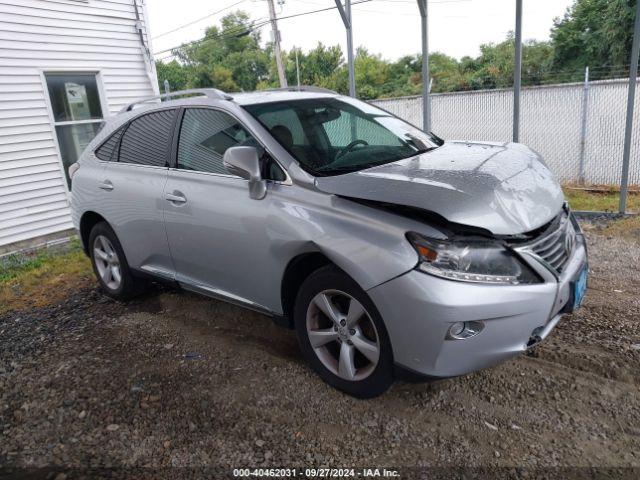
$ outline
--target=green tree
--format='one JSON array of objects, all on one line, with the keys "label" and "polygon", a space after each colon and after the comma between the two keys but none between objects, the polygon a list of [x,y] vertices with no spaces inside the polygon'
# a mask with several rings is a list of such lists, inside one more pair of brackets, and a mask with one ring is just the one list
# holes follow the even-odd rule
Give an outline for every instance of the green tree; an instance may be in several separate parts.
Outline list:
[{"label": "green tree", "polygon": [[586,66],[591,67],[593,78],[600,78],[620,73],[627,69],[631,49],[636,0],[576,0],[561,19],[556,19],[551,34],[554,51],[553,56],[554,69],[569,72],[577,71],[578,79]]},{"label": "green tree", "polygon": [[197,42],[180,47],[174,52],[185,66],[194,68],[195,72],[191,79],[191,85],[195,87],[205,87],[210,86],[238,90],[255,90],[258,83],[268,77],[269,55],[267,51],[260,46],[260,34],[258,30],[251,30],[253,24],[246,13],[239,11],[227,15],[221,19],[221,27],[213,26],[206,29],[204,38]]},{"label": "green tree", "polygon": [[[429,56],[430,74],[433,80],[432,87],[432,92],[436,93],[443,92],[447,92],[464,89],[466,83],[460,67],[460,63],[455,59],[444,54],[435,52]],[[422,82],[422,76],[420,73],[420,85]],[[420,58],[420,70],[422,67],[422,62]]]},{"label": "green tree", "polygon": [[[594,78],[605,78],[615,73],[619,75],[626,69],[632,40],[635,0],[575,0],[562,19],[555,19],[550,42],[528,41],[523,42],[523,85],[580,80],[585,67],[591,66]],[[217,87],[228,91],[251,90],[275,87],[279,84],[272,44],[261,45],[261,37],[247,13],[239,11],[224,16],[220,24],[208,27],[202,40],[181,46],[173,51],[178,61],[156,63],[160,85],[167,78],[173,90],[191,87]],[[481,45],[479,55],[458,60],[438,52],[430,54],[430,70],[434,93],[470,89],[509,88],[513,85],[515,41],[511,31],[504,41]],[[420,94],[422,89],[421,54],[407,55],[390,62],[360,46],[355,57],[356,85],[358,96],[365,99]],[[307,53],[297,48],[282,54],[289,85],[296,85],[296,53],[298,58],[301,84],[326,87],[342,93],[348,93],[348,70],[341,47],[319,44]]]},{"label": "green tree", "polygon": [[[287,82],[291,85],[297,85],[296,70],[296,51],[298,55],[298,61],[300,73],[300,83],[303,85],[314,85],[326,87],[331,83],[331,79],[338,69],[344,65],[344,59],[340,46],[326,46],[319,42],[314,49],[305,54],[301,49],[294,47],[290,52],[286,53],[284,59]],[[274,58],[273,65],[273,77],[277,78]]]},{"label": "green tree", "polygon": [[387,62],[382,59],[380,55],[369,53],[365,47],[359,47],[356,52],[355,59],[355,76],[356,88],[359,98],[366,99],[374,99],[380,97],[388,80],[389,72],[389,66]]},{"label": "green tree", "polygon": [[420,55],[417,54],[413,55],[405,55],[389,65],[389,71],[387,83],[382,93],[383,96],[390,97],[408,95],[412,95],[420,93],[420,87],[422,79],[421,73],[422,63]]},{"label": "green tree", "polygon": [[[509,88],[513,85],[515,52],[515,42],[513,32],[510,32],[505,41],[498,43],[483,44],[480,48],[481,52],[480,56],[476,58],[464,57],[460,62],[460,66],[462,77],[459,89],[467,88],[474,89]],[[524,85],[538,84],[545,80],[551,69],[553,53],[553,46],[548,42],[529,40],[523,42],[522,55],[522,80]]]},{"label": "green tree", "polygon": [[156,61],[156,68],[159,86],[161,91],[164,91],[164,81],[168,80],[171,91],[187,89],[189,84],[190,72],[185,67],[175,60],[167,63]]}]

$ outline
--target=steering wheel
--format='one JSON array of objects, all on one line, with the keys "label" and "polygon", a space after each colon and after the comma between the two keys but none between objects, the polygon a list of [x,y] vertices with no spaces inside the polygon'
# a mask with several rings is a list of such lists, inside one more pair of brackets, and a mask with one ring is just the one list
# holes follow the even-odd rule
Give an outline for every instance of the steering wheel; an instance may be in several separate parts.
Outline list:
[{"label": "steering wheel", "polygon": [[351,151],[355,146],[360,145],[370,145],[364,140],[359,139],[351,142],[346,146],[341,149],[336,156],[334,160],[334,162],[341,158],[343,156]]}]

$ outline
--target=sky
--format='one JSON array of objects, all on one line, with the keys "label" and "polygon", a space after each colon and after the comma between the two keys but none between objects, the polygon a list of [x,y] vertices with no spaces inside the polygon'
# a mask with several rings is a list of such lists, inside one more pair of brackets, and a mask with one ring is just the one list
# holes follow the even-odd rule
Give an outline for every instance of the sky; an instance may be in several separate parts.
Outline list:
[{"label": "sky", "polygon": [[[459,59],[464,56],[478,56],[480,44],[503,41],[510,30],[515,30],[515,0],[429,0],[429,47],[431,52],[438,51]],[[240,9],[248,12],[253,20],[268,19],[268,5],[266,0],[153,0],[146,0],[154,53],[203,37],[205,27],[218,23],[225,14]],[[394,60],[402,56],[420,52],[420,17],[416,0],[371,0],[352,7],[354,46],[365,46],[371,53],[379,53],[387,60]],[[295,45],[306,51],[315,47],[319,41],[327,45],[339,44],[346,50],[346,33],[337,9],[278,21],[283,49],[288,50]],[[523,0],[523,39],[547,40],[555,17],[562,17],[574,0]],[[277,16],[282,17],[334,6],[335,0],[274,0]],[[169,31],[215,12],[220,12],[187,27],[165,35]],[[263,42],[271,39],[270,23],[261,28]],[[163,58],[169,54],[160,54],[155,58]]]}]

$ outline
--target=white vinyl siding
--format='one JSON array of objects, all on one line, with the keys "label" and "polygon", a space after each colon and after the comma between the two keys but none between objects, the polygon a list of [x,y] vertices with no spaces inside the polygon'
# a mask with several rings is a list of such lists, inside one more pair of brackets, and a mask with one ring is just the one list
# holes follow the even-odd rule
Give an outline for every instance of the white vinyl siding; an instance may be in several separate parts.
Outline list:
[{"label": "white vinyl siding", "polygon": [[[0,0],[0,247],[72,228],[66,183],[61,165],[60,154],[51,115],[44,73],[88,73],[97,75],[104,117],[115,114],[124,106],[136,99],[158,93],[153,65],[147,61],[136,26],[137,19],[133,0]],[[144,0],[137,0],[138,11],[145,41],[150,48],[145,19]]]}]

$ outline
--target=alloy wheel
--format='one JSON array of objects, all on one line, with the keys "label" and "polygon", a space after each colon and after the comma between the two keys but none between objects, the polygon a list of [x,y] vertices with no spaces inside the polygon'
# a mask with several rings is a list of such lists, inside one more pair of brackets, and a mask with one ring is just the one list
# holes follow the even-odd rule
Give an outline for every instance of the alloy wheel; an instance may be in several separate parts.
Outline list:
[{"label": "alloy wheel", "polygon": [[324,290],[313,297],[307,309],[306,322],[307,333],[310,344],[318,358],[327,369],[340,378],[351,381],[359,381],[368,377],[375,369],[378,363],[380,355],[380,339],[373,320],[362,304],[352,296],[344,292],[336,290]]},{"label": "alloy wheel", "polygon": [[110,240],[105,235],[98,235],[95,239],[93,249],[93,257],[99,275],[103,283],[111,290],[116,290],[120,287],[122,280],[122,272],[119,258]]}]

